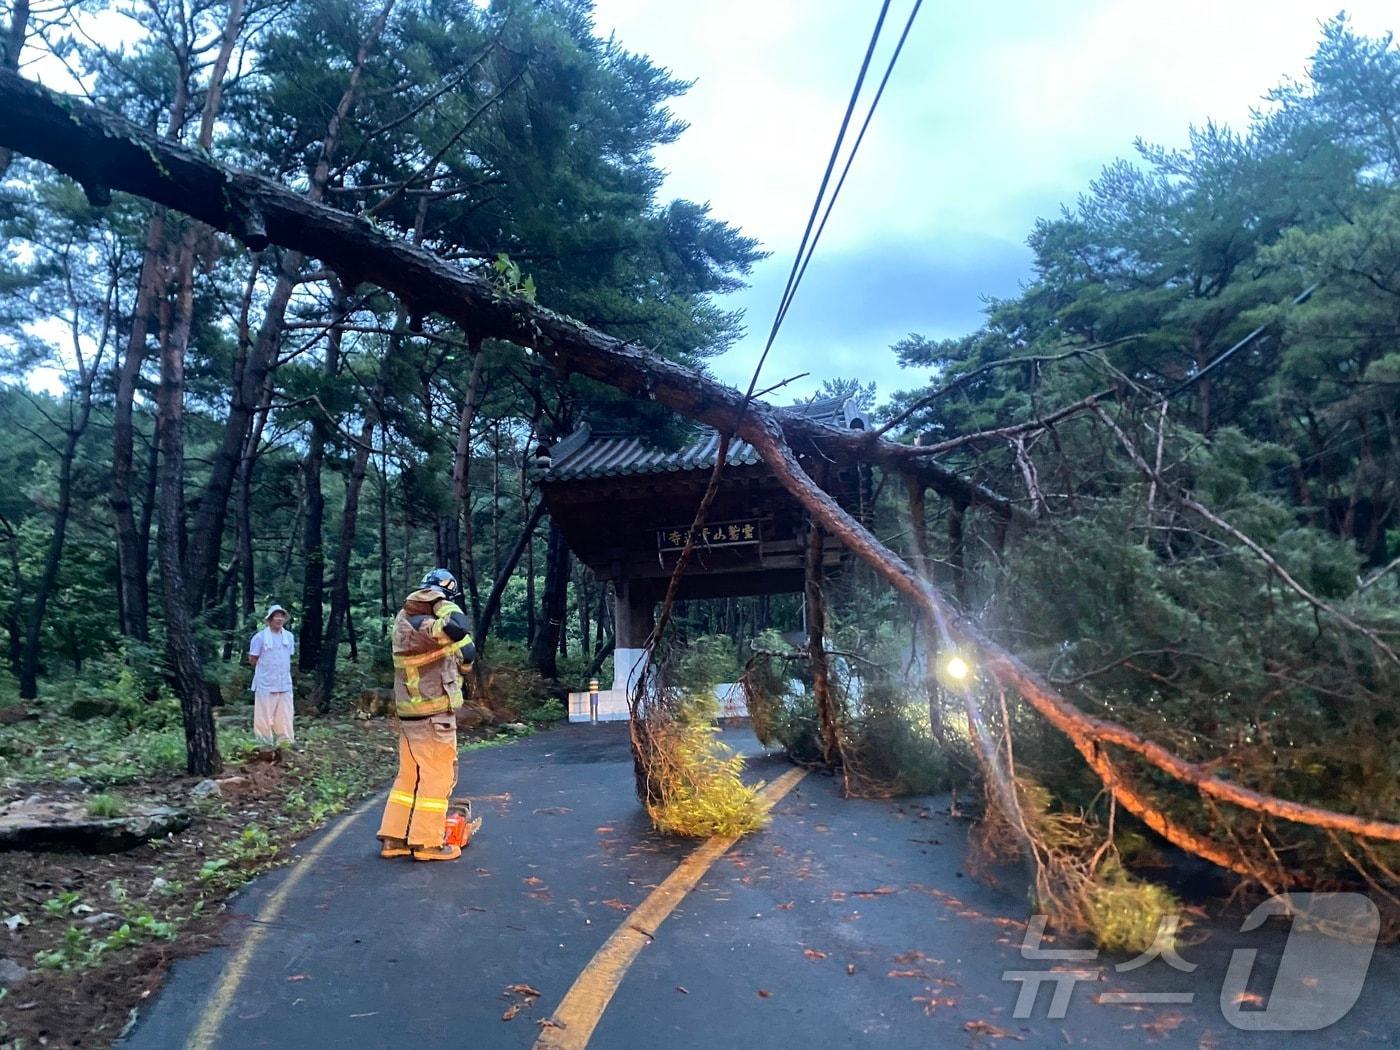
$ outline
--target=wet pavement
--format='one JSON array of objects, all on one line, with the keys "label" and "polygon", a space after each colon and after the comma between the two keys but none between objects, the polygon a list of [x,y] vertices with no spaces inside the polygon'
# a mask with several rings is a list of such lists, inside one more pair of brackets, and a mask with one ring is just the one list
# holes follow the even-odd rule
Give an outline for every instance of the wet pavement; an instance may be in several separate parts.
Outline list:
[{"label": "wet pavement", "polygon": [[[1356,1002],[1340,1021],[1318,1032],[1245,1031],[1228,1021],[1221,1006],[1256,1026],[1278,1022],[1285,995],[1269,999],[1287,925],[1240,933],[1245,910],[1208,902],[1183,936],[1178,969],[1161,958],[1122,972],[1127,955],[1066,960],[1024,957],[1028,913],[1022,872],[1003,872],[999,887],[972,878],[965,869],[967,822],[948,816],[949,799],[844,800],[834,779],[812,774],[776,804],[770,829],[741,841],[720,858],[655,934],[622,981],[588,1045],[613,1047],[976,1046],[1006,1041],[1032,1046],[1160,1046],[1385,1045],[1400,1042],[1400,950],[1378,948]],[[176,964],[156,1001],[147,1005],[122,1047],[527,1047],[601,944],[696,845],[656,835],[635,800],[625,725],[562,727],[501,748],[464,753],[457,793],[472,798],[485,827],[460,860],[446,865],[380,860],[375,835],[381,803],[377,799],[302,843],[296,852],[313,857],[259,878],[232,902],[227,947]],[[749,755],[750,777],[771,780],[789,767],[740,729],[724,738]],[[1326,973],[1302,974],[1303,987],[1325,991],[1346,959],[1332,956]],[[1232,985],[1225,979],[1235,949],[1258,949],[1253,972],[1241,956]],[[1041,980],[1030,1016],[1016,1017],[1019,995]],[[514,984],[538,990],[538,998],[506,990]],[[1150,994],[1191,1001],[1132,1001]],[[256,949],[238,951],[256,929]],[[1045,942],[1043,951],[1084,946]]]}]

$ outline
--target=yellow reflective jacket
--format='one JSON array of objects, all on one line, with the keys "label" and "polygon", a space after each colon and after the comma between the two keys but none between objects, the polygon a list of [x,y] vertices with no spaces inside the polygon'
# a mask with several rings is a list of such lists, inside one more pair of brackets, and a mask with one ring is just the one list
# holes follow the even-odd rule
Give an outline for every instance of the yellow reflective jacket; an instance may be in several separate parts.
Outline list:
[{"label": "yellow reflective jacket", "polygon": [[461,609],[434,590],[417,590],[408,597],[395,619],[392,637],[396,708],[399,718],[418,718],[455,711],[463,703],[458,663],[460,651],[473,642],[470,635],[454,642],[443,629],[452,614],[461,614]]}]

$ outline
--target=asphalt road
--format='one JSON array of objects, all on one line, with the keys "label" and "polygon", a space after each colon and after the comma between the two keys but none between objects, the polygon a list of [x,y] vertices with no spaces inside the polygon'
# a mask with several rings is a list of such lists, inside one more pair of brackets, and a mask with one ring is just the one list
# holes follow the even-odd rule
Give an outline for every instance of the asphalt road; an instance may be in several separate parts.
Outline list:
[{"label": "asphalt road", "polygon": [[[1247,1009],[1263,1010],[1282,951],[1285,927],[1239,933],[1243,910],[1208,902],[1185,935],[1180,960],[1196,968],[1185,974],[1160,959],[1120,973],[1125,955],[1073,961],[1025,959],[1022,954],[1028,911],[1019,872],[1005,873],[1000,888],[971,878],[964,869],[966,822],[947,816],[948,799],[843,800],[833,779],[810,774],[776,805],[770,829],[741,841],[710,868],[628,970],[592,1036],[590,1047],[740,1048],[814,1046],[943,1047],[1018,1042],[1028,1046],[1119,1046],[1129,1042],[1163,1046],[1384,1045],[1400,1042],[1400,950],[1377,948],[1358,1001],[1337,1024],[1313,1033],[1241,1031],[1222,1015],[1221,988],[1234,948],[1258,948],[1257,966],[1243,994]],[[176,964],[160,994],[142,1013],[122,1047],[527,1047],[603,942],[696,845],[655,835],[635,802],[625,726],[559,728],[506,747],[463,754],[458,794],[472,797],[486,825],[460,861],[443,865],[377,858],[378,799],[300,845],[307,859],[258,879],[233,902],[227,947]],[[1065,1015],[1050,1018],[1054,984],[1041,986],[1030,1017],[1014,1017],[1025,979],[1005,979],[1006,971],[1068,974]],[[740,730],[725,739],[748,754],[751,776],[771,780],[788,768]],[[1111,1003],[1113,995],[1192,995],[1191,1002]],[[536,989],[539,997],[506,990],[514,984]]]}]

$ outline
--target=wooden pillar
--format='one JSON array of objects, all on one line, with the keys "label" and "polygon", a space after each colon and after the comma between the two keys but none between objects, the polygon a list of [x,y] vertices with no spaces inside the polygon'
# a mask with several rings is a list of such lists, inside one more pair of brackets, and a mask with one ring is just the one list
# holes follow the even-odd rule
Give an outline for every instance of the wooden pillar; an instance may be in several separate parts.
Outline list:
[{"label": "wooden pillar", "polygon": [[840,765],[840,748],[835,707],[830,690],[829,672],[824,645],[825,616],[822,592],[824,535],[815,521],[808,524],[808,537],[805,564],[805,584],[804,589],[807,625],[809,659],[812,673],[814,698],[817,710],[821,751],[824,762],[833,769]]},{"label": "wooden pillar", "polygon": [[654,591],[649,584],[623,579],[616,580],[614,670],[613,689],[628,692],[636,685],[632,676],[644,659],[647,644],[654,628],[655,602]]}]

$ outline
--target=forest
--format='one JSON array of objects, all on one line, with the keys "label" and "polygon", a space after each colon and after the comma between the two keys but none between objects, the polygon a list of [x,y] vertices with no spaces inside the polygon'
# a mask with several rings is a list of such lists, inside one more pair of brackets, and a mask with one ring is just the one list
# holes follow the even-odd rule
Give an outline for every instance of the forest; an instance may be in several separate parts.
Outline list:
[{"label": "forest", "polygon": [[[739,398],[691,382],[752,323],[722,304],[763,256],[762,246],[700,203],[663,199],[654,150],[685,132],[668,107],[687,82],[596,32],[584,1],[153,0],[137,5],[10,3],[4,37],[0,169],[0,353],[3,365],[0,521],[7,690],[15,705],[58,706],[121,725],[164,718],[183,727],[190,774],[218,768],[211,708],[247,693],[246,641],[273,600],[293,610],[301,695],[327,715],[383,681],[388,620],[426,567],[442,564],[464,581],[482,661],[543,702],[608,667],[611,596],[573,558],[533,486],[538,451],[590,419],[673,448],[700,423],[734,425]],[[878,424],[866,436],[811,434],[778,413],[751,412],[751,434],[870,464],[872,501],[857,533],[809,491],[811,513],[858,555],[827,585],[829,656],[782,648],[801,621],[797,597],[678,604],[669,643],[714,681],[744,672],[757,725],[796,757],[842,767],[852,791],[927,790],[980,767],[989,797],[983,844],[1034,852],[1044,892],[1071,912],[1103,905],[1100,839],[1122,805],[1159,837],[1266,887],[1360,881],[1400,910],[1400,481],[1400,47],[1327,21],[1304,80],[1280,83],[1246,127],[1194,126],[1177,149],[1141,142],[1029,235],[1034,271],[1015,297],[988,301],[983,326],[956,340],[911,335],[888,349],[908,371],[908,390],[885,393],[830,375],[822,393],[857,396]],[[93,107],[131,122],[146,137],[110,142],[150,162],[124,186],[94,153],[72,156],[13,116],[51,103],[22,87],[25,56],[62,63]],[[987,672],[977,699],[937,680],[932,652],[955,649]],[[280,196],[230,180],[219,201],[210,173],[225,168],[266,177]],[[409,271],[418,248],[452,269]],[[121,47],[100,43],[115,18],[129,28]],[[445,289],[479,296],[444,309]]]}]

